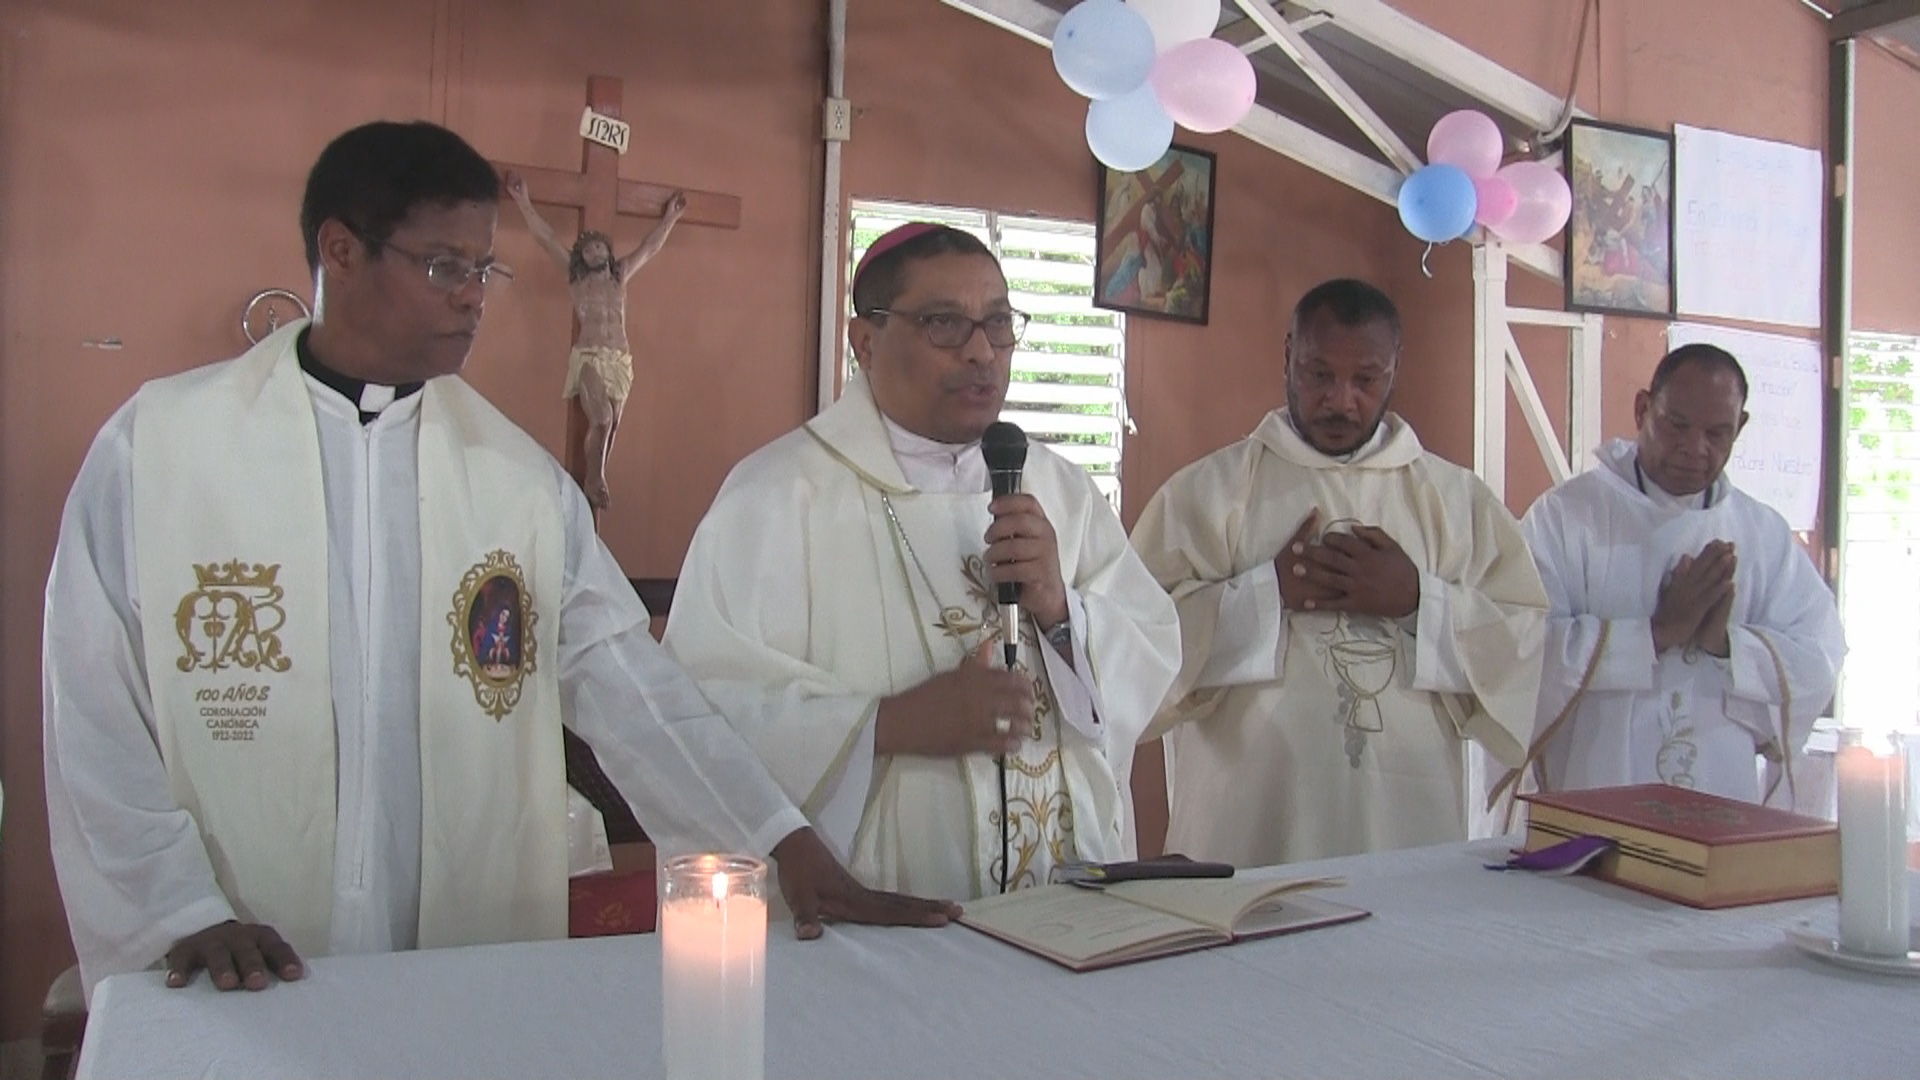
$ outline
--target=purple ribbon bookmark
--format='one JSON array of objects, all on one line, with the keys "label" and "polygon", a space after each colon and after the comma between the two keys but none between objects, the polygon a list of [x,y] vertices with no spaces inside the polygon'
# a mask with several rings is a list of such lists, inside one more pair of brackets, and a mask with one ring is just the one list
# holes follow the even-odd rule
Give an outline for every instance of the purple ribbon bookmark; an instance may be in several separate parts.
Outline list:
[{"label": "purple ribbon bookmark", "polygon": [[1529,853],[1517,854],[1504,863],[1484,864],[1489,870],[1525,870],[1548,876],[1563,876],[1578,873],[1600,856],[1614,849],[1617,845],[1615,840],[1600,836],[1584,835]]}]

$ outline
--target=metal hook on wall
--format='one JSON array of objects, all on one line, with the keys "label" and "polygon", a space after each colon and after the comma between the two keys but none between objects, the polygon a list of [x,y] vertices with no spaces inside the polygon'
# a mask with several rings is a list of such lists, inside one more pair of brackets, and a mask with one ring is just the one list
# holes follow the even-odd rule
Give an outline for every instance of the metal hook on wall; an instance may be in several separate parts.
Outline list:
[{"label": "metal hook on wall", "polygon": [[[240,329],[249,342],[256,344],[265,336],[272,334],[283,324],[278,304],[279,300],[289,302],[298,312],[299,318],[311,318],[311,308],[300,296],[286,289],[268,288],[257,293],[248,301],[240,320]],[[264,306],[265,333],[256,333],[254,327],[256,312]]]}]

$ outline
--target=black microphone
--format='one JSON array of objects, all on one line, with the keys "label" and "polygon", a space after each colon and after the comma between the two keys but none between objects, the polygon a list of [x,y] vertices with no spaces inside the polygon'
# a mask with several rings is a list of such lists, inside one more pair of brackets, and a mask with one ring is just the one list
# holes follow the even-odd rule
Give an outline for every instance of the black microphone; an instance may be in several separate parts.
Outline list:
[{"label": "black microphone", "polygon": [[[992,493],[995,499],[1019,492],[1022,472],[1027,455],[1027,439],[1023,430],[1011,422],[997,421],[987,427],[982,437],[982,455],[989,473]],[[1001,609],[1005,669],[1013,671],[1017,661],[1020,585],[1017,581],[996,584],[997,600]],[[996,755],[1000,799],[1001,851],[999,889],[1004,894],[1009,888],[1011,826],[1009,818],[1008,782],[1005,754]]]},{"label": "black microphone", "polygon": [[[1020,490],[1022,472],[1028,451],[1026,435],[1020,427],[1010,422],[997,421],[987,427],[982,437],[982,454],[989,473],[992,492],[995,498],[1016,493]],[[1003,648],[1007,670],[1012,670],[1017,659],[1020,584],[1016,582],[1003,582],[996,585],[997,599],[1002,612]]]}]

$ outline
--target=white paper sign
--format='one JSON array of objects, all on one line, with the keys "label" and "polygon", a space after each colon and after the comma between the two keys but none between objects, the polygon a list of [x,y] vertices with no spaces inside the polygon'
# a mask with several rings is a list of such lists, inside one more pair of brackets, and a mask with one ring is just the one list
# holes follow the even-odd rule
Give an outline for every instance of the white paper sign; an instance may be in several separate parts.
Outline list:
[{"label": "white paper sign", "polygon": [[1669,348],[1702,342],[1728,350],[1746,371],[1749,387],[1747,410],[1751,418],[1736,443],[1725,473],[1738,488],[1781,513],[1793,531],[1806,531],[1814,527],[1822,481],[1824,398],[1821,349],[1816,341],[1679,322],[1668,329]]},{"label": "white paper sign", "polygon": [[1821,321],[1823,170],[1821,153],[1796,146],[1676,125],[1675,266],[1677,310],[1681,315],[1700,315],[1817,328]]},{"label": "white paper sign", "polygon": [[596,113],[589,107],[583,111],[579,134],[588,140],[611,148],[622,155],[626,152],[630,138],[630,125],[611,117]]}]

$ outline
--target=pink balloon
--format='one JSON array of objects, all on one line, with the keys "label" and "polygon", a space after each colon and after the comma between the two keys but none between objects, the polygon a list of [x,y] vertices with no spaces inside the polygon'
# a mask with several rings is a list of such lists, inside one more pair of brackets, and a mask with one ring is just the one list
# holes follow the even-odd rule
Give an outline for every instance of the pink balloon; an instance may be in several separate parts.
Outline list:
[{"label": "pink balloon", "polygon": [[1209,37],[1183,43],[1159,54],[1149,79],[1163,108],[1178,124],[1192,131],[1206,133],[1226,131],[1245,117],[1254,102],[1257,81],[1250,61],[1239,49],[1226,41]]},{"label": "pink balloon", "polygon": [[1560,173],[1548,165],[1534,161],[1521,161],[1501,168],[1496,176],[1507,181],[1516,194],[1516,206],[1511,216],[1493,230],[1501,239],[1513,243],[1538,243],[1552,237],[1565,226],[1571,211],[1571,191]]},{"label": "pink balloon", "polygon": [[1511,184],[1505,178],[1497,175],[1473,179],[1477,200],[1475,222],[1487,228],[1493,228],[1503,224],[1511,217],[1517,207],[1518,197]]},{"label": "pink balloon", "polygon": [[1431,130],[1427,144],[1429,164],[1449,164],[1458,167],[1477,180],[1493,176],[1499,168],[1504,152],[1504,139],[1496,123],[1483,113],[1473,110],[1458,110],[1441,118]]}]

